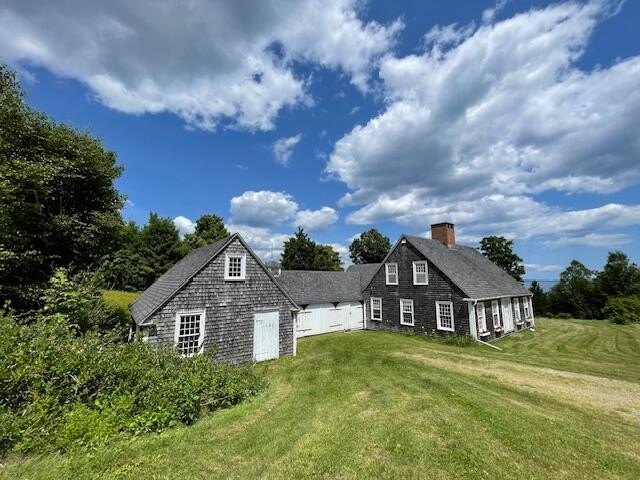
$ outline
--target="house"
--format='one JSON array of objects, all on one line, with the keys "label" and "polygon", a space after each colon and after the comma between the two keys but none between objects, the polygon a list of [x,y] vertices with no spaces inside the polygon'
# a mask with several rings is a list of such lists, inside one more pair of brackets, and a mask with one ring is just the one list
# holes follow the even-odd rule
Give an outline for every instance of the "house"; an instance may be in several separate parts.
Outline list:
[{"label": "house", "polygon": [[142,331],[144,340],[157,344],[175,345],[183,355],[188,356],[215,349],[217,359],[232,362],[258,361],[296,354],[296,336],[294,330],[294,315],[300,308],[287,292],[281,287],[272,274],[237,233],[213,244],[192,251],[165,273],[131,305],[131,312],[138,330]]},{"label": "house", "polygon": [[402,235],[363,289],[363,298],[365,305],[365,328],[375,330],[386,330],[439,336],[454,335],[469,335],[479,340],[488,341],[512,332],[533,326],[534,320],[530,292],[508,274],[473,248],[455,244],[455,226],[449,222],[431,225],[431,239],[406,235]]},{"label": "house", "polygon": [[314,271],[304,271],[282,270],[278,278],[279,282],[288,292],[301,309],[296,316],[296,333],[300,337],[338,331],[363,329],[364,325],[363,302],[360,273],[356,272]]}]

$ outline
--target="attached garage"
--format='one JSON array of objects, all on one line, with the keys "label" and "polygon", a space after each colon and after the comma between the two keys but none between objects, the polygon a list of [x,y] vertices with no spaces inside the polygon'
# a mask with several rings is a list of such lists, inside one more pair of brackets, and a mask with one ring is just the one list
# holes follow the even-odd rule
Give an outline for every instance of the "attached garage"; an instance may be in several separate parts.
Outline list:
[{"label": "attached garage", "polygon": [[360,286],[360,274],[351,272],[297,271],[282,271],[278,279],[281,284],[302,309],[297,314],[295,329],[297,337],[301,337],[333,332],[363,329],[364,325],[363,307]]}]

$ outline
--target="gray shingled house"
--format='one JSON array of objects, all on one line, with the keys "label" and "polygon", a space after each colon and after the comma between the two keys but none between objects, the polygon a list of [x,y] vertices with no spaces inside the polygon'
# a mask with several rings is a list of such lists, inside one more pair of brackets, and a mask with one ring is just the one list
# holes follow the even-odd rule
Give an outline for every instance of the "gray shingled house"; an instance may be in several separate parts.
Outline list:
[{"label": "gray shingled house", "polygon": [[455,334],[468,335],[480,340],[490,340],[512,332],[533,326],[534,319],[531,301],[531,293],[512,277],[473,248],[456,244],[454,225],[450,223],[432,224],[432,239],[402,235],[363,288],[363,299],[365,303],[365,329],[388,330],[440,336]]},{"label": "gray shingled house", "polygon": [[158,344],[175,345],[183,355],[187,356],[214,349],[219,360],[235,362],[258,361],[296,354],[296,336],[294,330],[294,317],[299,307],[287,292],[281,287],[272,274],[237,233],[217,242],[192,251],[165,273],[131,305],[131,312],[138,329],[142,331],[146,341]]}]

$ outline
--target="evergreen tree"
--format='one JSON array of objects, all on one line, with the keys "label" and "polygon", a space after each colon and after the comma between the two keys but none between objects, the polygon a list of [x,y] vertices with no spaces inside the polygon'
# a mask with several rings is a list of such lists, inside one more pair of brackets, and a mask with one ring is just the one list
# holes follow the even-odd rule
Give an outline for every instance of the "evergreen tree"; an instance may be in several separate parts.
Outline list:
[{"label": "evergreen tree", "polygon": [[214,243],[229,236],[229,233],[224,224],[223,218],[214,214],[206,214],[197,219],[194,233],[185,235],[183,242],[185,243],[189,251],[206,245]]},{"label": "evergreen tree", "polygon": [[281,265],[283,270],[312,270],[314,267],[314,263],[316,247],[315,243],[308,236],[300,226],[295,234],[284,243],[284,249],[282,254]]},{"label": "evergreen tree", "polygon": [[546,316],[548,313],[548,296],[546,292],[542,289],[538,282],[534,280],[531,284],[529,290],[533,295],[532,299],[534,311],[537,315],[542,316]]}]

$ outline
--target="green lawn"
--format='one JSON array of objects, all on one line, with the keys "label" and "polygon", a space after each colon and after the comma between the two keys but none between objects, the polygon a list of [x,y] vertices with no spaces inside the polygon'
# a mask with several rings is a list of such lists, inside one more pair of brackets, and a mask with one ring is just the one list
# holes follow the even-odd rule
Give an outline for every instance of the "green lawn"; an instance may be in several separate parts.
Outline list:
[{"label": "green lawn", "polygon": [[124,309],[128,309],[129,304],[133,302],[140,294],[137,292],[133,292],[117,290],[102,290],[102,294],[105,302],[111,305],[116,307],[120,307]]},{"label": "green lawn", "polygon": [[620,326],[588,321],[538,320],[538,329],[497,342],[505,351],[498,352],[486,347],[453,347],[422,338],[375,332],[333,334],[300,340],[298,356],[257,366],[270,378],[270,390],[245,404],[210,415],[191,427],[176,428],[159,435],[113,443],[90,453],[5,458],[0,477],[33,479],[204,478],[505,478],[640,478],[640,325]]}]

